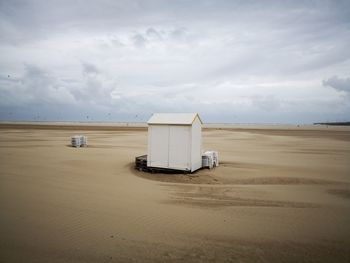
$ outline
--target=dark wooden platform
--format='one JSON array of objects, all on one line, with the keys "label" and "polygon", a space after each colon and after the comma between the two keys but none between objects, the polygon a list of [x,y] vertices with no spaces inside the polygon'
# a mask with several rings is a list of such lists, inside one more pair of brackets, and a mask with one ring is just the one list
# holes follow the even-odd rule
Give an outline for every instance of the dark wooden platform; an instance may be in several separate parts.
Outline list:
[{"label": "dark wooden platform", "polygon": [[148,171],[147,168],[147,155],[141,155],[143,156],[139,156],[135,158],[135,169],[139,170],[140,171]]},{"label": "dark wooden platform", "polygon": [[189,171],[180,170],[164,168],[154,167],[148,167],[147,164],[147,155],[143,155],[135,158],[135,169],[136,169],[140,171],[152,173],[157,173],[176,174],[187,174],[192,173]]}]

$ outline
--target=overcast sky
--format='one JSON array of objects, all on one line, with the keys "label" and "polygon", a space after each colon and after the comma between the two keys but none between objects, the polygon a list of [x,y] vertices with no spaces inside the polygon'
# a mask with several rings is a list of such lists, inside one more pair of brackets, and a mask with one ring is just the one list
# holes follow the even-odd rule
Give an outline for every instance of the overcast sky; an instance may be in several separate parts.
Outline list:
[{"label": "overcast sky", "polygon": [[323,121],[350,121],[350,1],[220,1],[216,0],[196,1],[127,0],[83,1],[30,1],[0,0],[0,120],[113,121],[146,121],[153,112],[199,112],[205,122],[260,123],[309,123]]}]

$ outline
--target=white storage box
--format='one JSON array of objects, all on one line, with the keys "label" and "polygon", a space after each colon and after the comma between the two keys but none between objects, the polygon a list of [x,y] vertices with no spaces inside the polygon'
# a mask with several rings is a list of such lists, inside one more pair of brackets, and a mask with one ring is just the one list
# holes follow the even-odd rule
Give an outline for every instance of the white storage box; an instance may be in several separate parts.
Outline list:
[{"label": "white storage box", "polygon": [[87,146],[87,137],[82,135],[76,135],[71,137],[71,143],[72,147],[83,147]]},{"label": "white storage box", "polygon": [[207,156],[212,156],[213,161],[213,165],[214,167],[219,166],[219,159],[218,152],[216,151],[214,151],[210,150],[212,151],[207,151],[203,154]]},{"label": "white storage box", "polygon": [[72,136],[71,139],[71,143],[72,147],[80,147],[81,143],[80,140],[80,136],[76,135],[74,136]]},{"label": "white storage box", "polygon": [[211,169],[213,168],[213,160],[212,156],[208,155],[203,155],[202,158],[202,167],[205,167]]},{"label": "white storage box", "polygon": [[207,151],[203,153],[202,158],[202,167],[208,167],[210,169],[219,165],[218,152],[216,151]]},{"label": "white storage box", "polygon": [[82,136],[81,134],[80,139],[80,145],[85,147],[86,145],[87,147],[87,137],[86,136]]}]

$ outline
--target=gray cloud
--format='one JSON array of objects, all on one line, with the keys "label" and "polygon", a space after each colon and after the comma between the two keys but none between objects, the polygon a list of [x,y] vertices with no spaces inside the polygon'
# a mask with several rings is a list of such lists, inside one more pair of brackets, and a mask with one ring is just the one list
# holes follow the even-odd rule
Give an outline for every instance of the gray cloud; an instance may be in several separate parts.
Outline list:
[{"label": "gray cloud", "polygon": [[135,46],[141,48],[145,47],[146,43],[148,42],[146,38],[143,35],[139,34],[135,34],[132,38],[133,42]]},{"label": "gray cloud", "polygon": [[162,38],[161,34],[155,29],[151,27],[147,29],[146,34],[149,38],[158,39],[156,40],[161,40]]},{"label": "gray cloud", "polygon": [[336,76],[334,76],[326,80],[322,80],[324,81],[322,82],[324,86],[328,86],[333,88],[336,90],[340,91],[344,91],[350,93],[350,78],[339,78]]},{"label": "gray cloud", "polygon": [[[83,120],[87,115],[100,120],[133,120],[136,115],[142,120],[154,111],[196,111],[203,114],[203,119],[208,121],[239,122],[312,122],[328,120],[345,120],[350,116],[349,97],[338,91],[349,92],[348,79],[328,76],[348,76],[350,65],[350,1],[344,1],[202,1],[126,1],[104,0],[98,3],[94,1],[0,1],[0,119],[32,118],[42,107],[46,119],[72,117]],[[61,112],[59,108],[69,109],[70,114]]]},{"label": "gray cloud", "polygon": [[99,71],[96,66],[90,63],[83,62],[85,63],[82,63],[83,68],[83,72],[87,74],[98,74],[99,72]]}]

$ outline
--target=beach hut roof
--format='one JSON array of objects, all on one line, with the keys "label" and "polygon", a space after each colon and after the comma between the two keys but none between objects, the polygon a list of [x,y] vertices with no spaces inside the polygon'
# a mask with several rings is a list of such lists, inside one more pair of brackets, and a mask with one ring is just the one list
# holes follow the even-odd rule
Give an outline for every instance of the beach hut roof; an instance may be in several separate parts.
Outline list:
[{"label": "beach hut roof", "polygon": [[197,113],[154,113],[147,123],[150,124],[163,124],[184,125],[191,125],[198,116],[199,121],[202,123],[201,119]]}]

